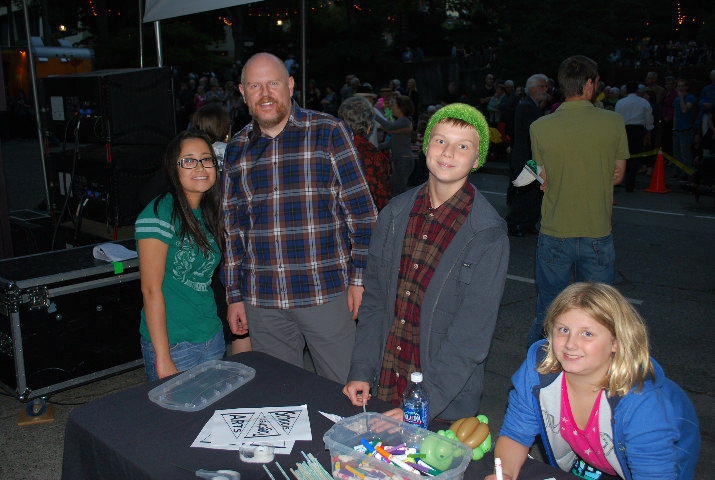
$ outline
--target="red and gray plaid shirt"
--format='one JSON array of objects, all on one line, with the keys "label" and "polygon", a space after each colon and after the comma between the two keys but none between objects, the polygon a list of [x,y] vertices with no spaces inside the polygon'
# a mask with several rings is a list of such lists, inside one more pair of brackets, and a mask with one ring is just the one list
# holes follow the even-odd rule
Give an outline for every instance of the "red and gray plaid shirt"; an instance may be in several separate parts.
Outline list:
[{"label": "red and gray plaid shirt", "polygon": [[410,215],[401,256],[395,305],[395,317],[388,337],[379,379],[378,398],[400,406],[403,393],[409,382],[409,374],[421,370],[419,342],[420,334],[420,311],[423,297],[442,255],[471,211],[475,195],[474,190],[465,182],[464,186],[448,200],[436,209],[432,208],[426,184],[418,194]]}]

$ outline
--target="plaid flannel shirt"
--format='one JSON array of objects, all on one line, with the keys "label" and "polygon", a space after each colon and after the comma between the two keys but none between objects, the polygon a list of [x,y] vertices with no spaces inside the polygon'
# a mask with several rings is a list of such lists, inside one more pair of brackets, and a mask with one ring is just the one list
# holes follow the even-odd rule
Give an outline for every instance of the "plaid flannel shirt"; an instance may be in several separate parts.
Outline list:
[{"label": "plaid flannel shirt", "polygon": [[421,371],[420,354],[420,320],[422,300],[442,256],[471,211],[475,196],[474,189],[466,184],[450,198],[436,209],[431,208],[427,185],[423,186],[416,198],[415,203],[411,211],[401,255],[395,304],[395,317],[387,340],[380,373],[378,392],[378,398],[396,405],[400,405],[403,393],[410,381],[408,376],[415,371]]},{"label": "plaid flannel shirt", "polygon": [[244,300],[257,307],[282,309],[322,305],[345,291],[348,285],[361,285],[372,227],[377,214],[349,128],[330,115],[300,108],[293,102],[291,114],[283,131],[274,138],[262,136],[258,125],[253,121],[231,139],[226,150],[223,183],[223,209],[227,237],[224,270],[224,280],[229,304]]}]

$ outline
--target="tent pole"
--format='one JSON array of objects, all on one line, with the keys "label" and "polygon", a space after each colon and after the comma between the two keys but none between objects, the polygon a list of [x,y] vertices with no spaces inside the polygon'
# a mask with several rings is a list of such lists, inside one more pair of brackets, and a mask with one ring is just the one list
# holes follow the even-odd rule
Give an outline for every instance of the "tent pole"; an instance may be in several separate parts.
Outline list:
[{"label": "tent pole", "polygon": [[143,44],[143,30],[142,26],[143,26],[142,20],[143,20],[142,4],[142,0],[138,0],[138,7],[139,13],[138,17],[139,23],[139,50],[140,68],[144,68]]},{"label": "tent pole", "polygon": [[40,149],[40,154],[42,166],[44,187],[46,199],[47,209],[49,212],[51,209],[51,205],[47,179],[47,174],[45,152],[42,131],[41,127],[39,101],[37,85],[36,68],[31,40],[31,36],[27,0],[23,0],[23,8],[28,54],[28,60],[30,68],[30,76],[33,94],[33,99],[35,114],[35,119]]},{"label": "tent pole", "polygon": [[301,45],[301,104],[305,109],[306,105],[306,14],[306,0],[301,0],[301,25],[300,29]]},{"label": "tent pole", "polygon": [[156,40],[157,54],[157,67],[163,67],[162,47],[161,40],[160,25],[160,21],[154,21],[154,28]]}]

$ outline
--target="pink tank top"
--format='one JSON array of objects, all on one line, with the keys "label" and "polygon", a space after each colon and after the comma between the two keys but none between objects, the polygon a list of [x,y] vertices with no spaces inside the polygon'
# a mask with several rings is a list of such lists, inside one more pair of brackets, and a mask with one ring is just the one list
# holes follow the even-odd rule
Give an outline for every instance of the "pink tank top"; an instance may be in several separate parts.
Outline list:
[{"label": "pink tank top", "polygon": [[593,467],[609,475],[616,475],[616,472],[607,461],[600,442],[599,421],[599,411],[600,401],[603,391],[599,392],[584,430],[579,429],[573,417],[567,390],[566,373],[563,374],[561,389],[561,407],[560,434],[580,458]]}]

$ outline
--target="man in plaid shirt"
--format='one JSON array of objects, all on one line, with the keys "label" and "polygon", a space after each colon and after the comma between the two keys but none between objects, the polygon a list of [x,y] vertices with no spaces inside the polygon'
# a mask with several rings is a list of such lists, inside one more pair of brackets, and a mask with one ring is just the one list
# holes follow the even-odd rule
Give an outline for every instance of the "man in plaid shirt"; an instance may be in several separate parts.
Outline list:
[{"label": "man in plaid shirt", "polygon": [[253,119],[227,146],[223,183],[223,210],[227,235],[224,271],[228,305],[228,321],[234,334],[243,335],[250,328],[252,347],[299,366],[303,366],[303,350],[307,342],[318,374],[340,382],[346,381],[355,331],[355,322],[362,299],[364,270],[372,227],[377,214],[350,131],[343,123],[329,115],[300,108],[292,99],[294,81],[279,58],[260,52],[249,59],[243,69],[240,88]]}]

